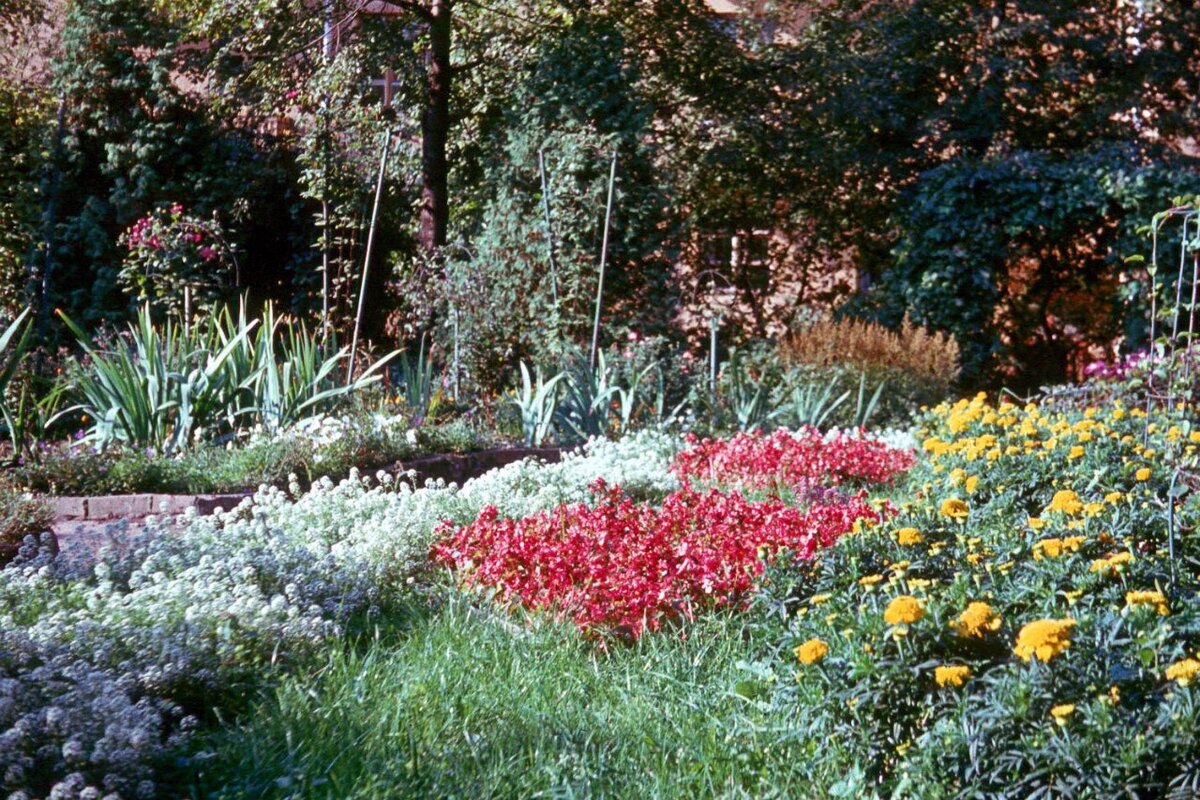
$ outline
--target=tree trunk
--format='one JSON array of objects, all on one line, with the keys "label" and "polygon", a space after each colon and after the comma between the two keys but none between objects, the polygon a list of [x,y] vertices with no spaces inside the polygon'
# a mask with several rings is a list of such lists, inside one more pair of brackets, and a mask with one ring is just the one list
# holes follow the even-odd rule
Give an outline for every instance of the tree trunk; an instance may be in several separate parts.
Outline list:
[{"label": "tree trunk", "polygon": [[451,56],[451,0],[432,0],[428,15],[430,30],[430,45],[426,55],[427,95],[422,121],[422,176],[423,182],[420,215],[419,243],[424,251],[431,252],[446,244],[449,215],[447,145],[450,124],[449,109],[452,77]]}]

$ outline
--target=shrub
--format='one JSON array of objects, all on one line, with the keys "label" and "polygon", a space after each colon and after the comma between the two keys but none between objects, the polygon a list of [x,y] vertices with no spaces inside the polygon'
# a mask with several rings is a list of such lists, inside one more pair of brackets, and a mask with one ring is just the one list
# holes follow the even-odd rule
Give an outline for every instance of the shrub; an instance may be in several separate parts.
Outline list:
[{"label": "shrub", "polygon": [[53,519],[53,511],[44,500],[25,493],[16,491],[0,486],[0,567],[4,566],[16,555],[26,536],[37,535],[49,530]]}]

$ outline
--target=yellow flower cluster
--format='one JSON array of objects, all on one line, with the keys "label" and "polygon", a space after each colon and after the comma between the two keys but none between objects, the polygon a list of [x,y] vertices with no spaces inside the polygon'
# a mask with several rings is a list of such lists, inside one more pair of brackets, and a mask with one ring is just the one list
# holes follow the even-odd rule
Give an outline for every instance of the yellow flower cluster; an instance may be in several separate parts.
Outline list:
[{"label": "yellow flower cluster", "polygon": [[1070,717],[1076,712],[1076,706],[1073,704],[1059,704],[1051,708],[1050,713],[1056,723],[1060,726],[1064,726],[1068,724]]},{"label": "yellow flower cluster", "polygon": [[891,600],[884,613],[884,619],[890,625],[912,624],[918,621],[925,615],[924,603],[919,599],[910,595],[900,595]]},{"label": "yellow flower cluster", "polygon": [[1131,606],[1146,605],[1153,606],[1159,615],[1166,616],[1170,613],[1169,608],[1165,597],[1160,591],[1146,590],[1141,591],[1128,591],[1125,596],[1127,605]]},{"label": "yellow flower cluster", "polygon": [[940,504],[939,513],[944,516],[960,521],[966,519],[969,514],[969,506],[965,501],[955,497],[944,499]]},{"label": "yellow flower cluster", "polygon": [[1047,507],[1047,511],[1054,512],[1059,512],[1071,516],[1078,514],[1084,509],[1084,505],[1075,491],[1067,490],[1060,490],[1055,493],[1049,506]]},{"label": "yellow flower cluster", "polygon": [[1070,633],[1077,624],[1076,620],[1068,618],[1066,619],[1041,619],[1027,624],[1019,631],[1014,653],[1024,661],[1028,661],[1035,657],[1042,662],[1048,662],[1066,650],[1071,644]]},{"label": "yellow flower cluster", "polygon": [[1187,687],[1200,673],[1200,661],[1194,658],[1189,657],[1168,666],[1165,674],[1166,680],[1175,681],[1180,687]]},{"label": "yellow flower cluster", "polygon": [[1082,544],[1086,542],[1086,536],[1080,535],[1062,538],[1055,537],[1042,540],[1034,544],[1032,549],[1033,559],[1040,560],[1047,558],[1056,558],[1068,552],[1078,552]]},{"label": "yellow flower cluster", "polygon": [[804,665],[812,665],[817,663],[824,659],[828,653],[829,647],[827,643],[817,638],[811,638],[795,648],[794,652],[799,662]]},{"label": "yellow flower cluster", "polygon": [[948,686],[957,687],[962,687],[971,674],[971,670],[969,666],[959,665],[944,665],[935,667],[935,679],[939,687],[944,687]]},{"label": "yellow flower cluster", "polygon": [[924,541],[924,537],[917,528],[910,527],[905,527],[898,530],[896,534],[898,543],[903,546],[914,546],[918,545]]},{"label": "yellow flower cluster", "polygon": [[951,621],[950,625],[960,637],[982,639],[988,634],[999,630],[1002,623],[1002,618],[987,602],[971,602],[966,609],[956,619]]},{"label": "yellow flower cluster", "polygon": [[1089,571],[1093,573],[1099,573],[1103,576],[1112,577],[1116,576],[1123,568],[1134,560],[1133,554],[1127,551],[1123,551],[1104,558],[1093,560]]}]

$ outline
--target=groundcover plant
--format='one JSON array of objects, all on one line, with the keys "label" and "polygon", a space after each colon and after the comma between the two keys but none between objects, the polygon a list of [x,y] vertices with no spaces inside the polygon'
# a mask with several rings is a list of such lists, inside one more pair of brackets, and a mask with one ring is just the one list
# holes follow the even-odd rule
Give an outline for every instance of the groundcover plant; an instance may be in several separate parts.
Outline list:
[{"label": "groundcover plant", "polygon": [[460,489],[435,482],[416,490],[385,476],[371,482],[356,475],[338,484],[322,480],[307,493],[265,487],[253,500],[221,514],[155,523],[142,537],[120,537],[95,567],[79,567],[28,541],[20,557],[0,574],[0,786],[15,797],[157,797],[167,790],[161,782],[195,729],[221,711],[236,711],[280,670],[303,670],[354,632],[370,630],[419,600],[430,572],[427,556],[439,525],[448,519],[468,522],[485,506],[512,507],[522,513],[585,494],[596,479],[623,480],[649,497],[667,480],[675,446],[667,437],[645,434],[620,442],[596,442],[558,465],[512,464]]}]

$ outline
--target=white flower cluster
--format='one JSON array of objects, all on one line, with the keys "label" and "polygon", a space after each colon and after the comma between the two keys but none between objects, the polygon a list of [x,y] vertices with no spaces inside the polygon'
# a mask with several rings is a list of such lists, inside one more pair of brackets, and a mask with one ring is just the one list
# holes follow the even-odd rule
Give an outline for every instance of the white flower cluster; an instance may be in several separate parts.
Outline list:
[{"label": "white flower cluster", "polygon": [[403,416],[374,412],[369,415],[351,417],[320,414],[302,420],[282,430],[268,430],[257,424],[250,432],[248,440],[249,445],[282,440],[292,443],[302,443],[311,448],[316,455],[322,450],[334,446],[351,436],[374,438],[389,438],[403,435],[410,446],[418,445],[416,429],[407,429],[407,420]]},{"label": "white flower cluster", "polygon": [[434,481],[417,490],[382,473],[373,482],[354,474],[342,482],[320,481],[307,493],[266,488],[236,508],[207,517],[191,515],[151,523],[143,537],[108,553],[87,573],[25,549],[23,557],[0,573],[0,787],[13,797],[98,798],[155,796],[148,763],[190,731],[191,717],[261,681],[266,671],[308,658],[342,632],[353,614],[377,612],[415,589],[428,566],[427,556],[441,525],[467,523],[489,504],[512,516],[588,499],[588,486],[600,478],[644,498],[664,495],[678,485],[668,469],[679,442],[663,434],[641,433],[619,442],[595,441],[553,466],[527,460],[490,472],[460,488]]}]

